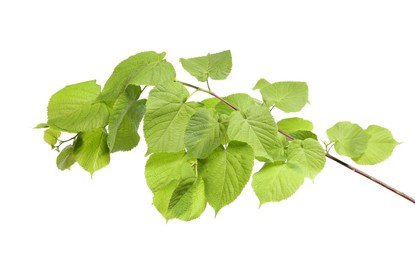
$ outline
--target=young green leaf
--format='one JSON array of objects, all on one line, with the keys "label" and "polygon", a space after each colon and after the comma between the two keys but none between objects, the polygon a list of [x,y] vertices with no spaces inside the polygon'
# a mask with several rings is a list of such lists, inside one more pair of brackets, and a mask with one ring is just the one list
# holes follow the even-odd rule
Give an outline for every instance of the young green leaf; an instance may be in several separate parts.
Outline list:
[{"label": "young green leaf", "polygon": [[365,131],[369,136],[368,144],[366,149],[363,154],[359,157],[353,159],[356,163],[366,165],[373,165],[381,162],[387,159],[392,153],[394,149],[399,143],[393,138],[392,133],[388,129],[375,125],[370,125]]},{"label": "young green leaf", "polygon": [[191,58],[187,59],[181,58],[180,61],[184,69],[190,74],[195,77],[198,81],[202,82],[206,82],[210,78],[216,80],[223,80],[227,78],[231,71],[232,67],[232,61],[231,52],[229,50],[213,54],[209,54],[206,56]]},{"label": "young green leaf", "polygon": [[304,175],[301,168],[297,165],[289,163],[277,162],[273,163],[266,163],[258,172],[253,175],[252,186],[255,193],[259,199],[261,205],[267,202],[274,202],[283,200],[288,198],[295,193],[304,182]]},{"label": "young green leaf", "polygon": [[141,100],[137,101],[140,91],[139,87],[137,86],[130,85],[127,89],[115,102],[109,118],[108,131],[108,145],[111,152],[122,151],[128,151],[134,148],[139,143],[140,137],[137,132],[140,123],[145,113],[145,106],[146,100]]},{"label": "young green leaf", "polygon": [[185,134],[185,143],[188,154],[190,157],[201,158],[206,158],[214,150],[220,145],[226,134],[226,129],[224,125],[219,122],[219,116],[215,110],[211,109],[206,109],[204,108],[199,110],[190,118]]},{"label": "young green leaf", "polygon": [[98,128],[91,131],[79,133],[74,144],[74,155],[79,165],[87,171],[92,175],[96,171],[103,168],[109,164],[110,160],[110,154],[109,149],[107,145],[107,134],[104,128]]},{"label": "young green leaf", "polygon": [[307,131],[312,131],[313,129],[313,124],[311,121],[296,117],[292,117],[294,118],[289,118],[283,119],[277,122],[278,129],[279,129],[287,133],[292,133],[300,130]]},{"label": "young green leaf", "polygon": [[263,157],[272,160],[272,155],[275,143],[277,142],[277,127],[273,118],[266,107],[262,106],[258,106],[256,107],[251,107],[244,112],[240,111],[235,111],[231,114],[227,133],[230,139],[233,140],[248,143],[253,149],[256,157]]},{"label": "young green leaf", "polygon": [[276,136],[277,136],[276,141],[273,145],[273,146],[270,153],[269,154],[271,157],[271,159],[263,157],[257,156],[256,155],[255,159],[262,162],[275,162],[279,161],[284,163],[287,159],[286,147],[288,146],[288,140],[285,136],[280,133],[277,133]]},{"label": "young green leaf", "polygon": [[198,171],[205,183],[206,194],[208,203],[215,209],[215,213],[217,214],[221,208],[233,202],[240,194],[247,183],[250,177],[254,163],[254,154],[252,149],[248,144],[234,141],[229,143],[229,144],[225,150],[222,145],[216,149],[210,156],[203,160],[200,160],[198,164]]},{"label": "young green leaf", "polygon": [[109,109],[104,103],[98,102],[96,100],[101,91],[100,90],[100,86],[96,84],[96,81],[89,81],[67,86],[54,94],[51,98],[48,105],[48,125],[62,130],[67,132],[74,133],[93,130],[100,127],[104,127],[107,123],[109,115]]},{"label": "young green leaf", "polygon": [[214,97],[212,98],[208,98],[201,101],[201,102],[205,107],[206,108],[213,108],[213,110],[216,106],[220,101],[220,100]]},{"label": "young green leaf", "polygon": [[263,78],[259,80],[258,81],[253,89],[255,90],[264,88],[272,84]]},{"label": "young green leaf", "polygon": [[143,85],[156,86],[167,82],[171,82],[175,80],[176,73],[173,66],[164,59],[166,54],[165,52],[161,53],[157,53],[153,51],[149,51],[147,52],[142,52],[135,55],[131,56],[117,65],[112,74],[106,83],[99,99],[105,101],[111,104],[119,97],[129,85],[134,85],[138,86]]},{"label": "young green leaf", "polygon": [[153,202],[158,211],[168,220],[174,218],[185,220],[190,220],[199,217],[203,212],[206,206],[206,201],[203,180],[197,178],[195,173],[188,159],[187,155],[182,151],[177,153],[160,153],[151,155],[146,165],[145,171],[145,175],[147,183],[154,195]]},{"label": "young green leaf", "polygon": [[36,129],[47,128],[50,126],[48,124],[44,123],[41,123],[37,124],[34,128]]},{"label": "young green leaf", "polygon": [[319,142],[313,139],[307,139],[303,141],[301,140],[294,140],[289,143],[287,152],[288,156],[288,161],[300,165],[302,169],[308,178],[314,179],[319,172],[323,169],[326,161],[325,152],[321,146]]},{"label": "young green leaf", "polygon": [[338,154],[347,156],[351,158],[355,158],[361,156],[365,151],[367,147],[370,136],[358,125],[350,122],[338,122],[332,127],[327,130],[327,135],[330,141],[334,143],[334,148]]},{"label": "young green leaf", "polygon": [[52,146],[54,146],[57,142],[57,141],[61,134],[61,131],[51,128],[50,128],[44,131],[44,141],[48,144]]},{"label": "young green leaf", "polygon": [[308,101],[308,85],[304,82],[277,82],[260,88],[261,93],[264,101],[267,106],[274,106],[285,112],[297,112],[301,110],[305,106]]},{"label": "young green leaf", "polygon": [[161,190],[165,188],[170,182],[175,181],[181,181],[181,180],[194,177],[195,175],[187,156],[184,152],[178,152],[176,153],[156,153],[151,155],[146,164],[145,169],[145,175],[147,184],[153,193],[156,193]]},{"label": "young green leaf", "polygon": [[296,139],[301,140],[305,140],[309,138],[313,139],[317,141],[318,141],[318,139],[317,135],[310,131],[300,130],[298,131],[297,131],[290,133],[290,137],[291,136]]},{"label": "young green leaf", "polygon": [[201,103],[191,102],[186,103],[189,94],[182,84],[174,82],[169,84],[157,86],[150,92],[147,103],[147,111],[144,118],[144,133],[146,141],[148,145],[148,153],[173,152],[184,150],[185,146],[184,142],[185,132],[186,129],[191,116],[195,113],[197,109],[202,107]]},{"label": "young green leaf", "polygon": [[[224,99],[238,108],[242,111],[246,111],[248,109],[253,106],[259,106],[261,105],[252,98],[252,97],[247,94],[243,93],[235,93],[237,94],[232,94],[224,98]],[[221,114],[224,114],[229,115],[235,110],[228,105],[222,102],[220,102],[216,105],[215,109]]]},{"label": "young green leaf", "polygon": [[61,151],[57,157],[56,162],[57,168],[63,171],[67,169],[70,170],[70,168],[76,161],[76,159],[74,155],[74,149],[73,145],[68,145]]},{"label": "young green leaf", "polygon": [[204,212],[207,203],[206,199],[205,190],[205,186],[203,180],[199,176],[196,181],[189,185],[178,186],[174,191],[170,199],[168,210],[164,215],[167,220],[175,218],[185,221],[189,221],[197,218]]}]

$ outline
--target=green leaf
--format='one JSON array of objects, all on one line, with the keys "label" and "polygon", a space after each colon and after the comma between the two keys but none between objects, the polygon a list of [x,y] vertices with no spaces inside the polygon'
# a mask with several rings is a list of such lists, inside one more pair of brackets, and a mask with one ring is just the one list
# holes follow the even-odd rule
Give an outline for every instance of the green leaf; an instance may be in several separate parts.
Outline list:
[{"label": "green leaf", "polygon": [[89,131],[100,127],[104,127],[107,123],[109,115],[109,109],[105,104],[96,101],[96,99],[100,93],[100,86],[96,84],[96,81],[88,81],[65,87],[53,95],[50,100],[48,106],[48,125],[52,126],[67,132],[75,133],[85,131]]},{"label": "green leaf", "polygon": [[36,129],[47,128],[50,126],[48,124],[44,123],[40,123],[34,127]]},{"label": "green leaf", "polygon": [[[259,104],[252,97],[247,94],[241,93],[237,93],[228,96],[223,99],[227,101],[231,104],[234,105],[242,111],[246,111],[248,109],[253,106],[259,106]],[[234,111],[235,111],[233,108],[226,104],[222,102],[220,102],[216,105],[215,109],[221,114],[224,114],[229,115]]]},{"label": "green leaf", "polygon": [[54,129],[50,128],[44,131],[44,141],[50,145],[53,146],[55,145],[57,141],[61,134],[61,131]]},{"label": "green leaf", "polygon": [[204,211],[206,207],[207,201],[206,203],[205,186],[203,181],[201,178],[197,178],[195,182],[190,185],[185,185],[177,187],[173,193],[171,197],[169,206],[168,210],[165,215],[167,220],[175,218],[185,221],[189,221],[198,218]]},{"label": "green leaf", "polygon": [[150,92],[147,103],[147,111],[144,118],[144,133],[146,141],[148,145],[148,153],[173,152],[184,150],[185,146],[184,142],[185,132],[186,129],[191,116],[195,113],[198,108],[202,107],[201,103],[191,102],[185,103],[189,95],[188,91],[184,88],[182,84],[174,82],[169,84],[157,86]]},{"label": "green leaf", "polygon": [[235,111],[231,114],[227,133],[230,139],[233,140],[248,143],[253,149],[256,157],[263,157],[272,160],[272,155],[275,143],[277,142],[277,127],[273,118],[266,107],[260,106],[247,108],[246,112],[239,111]]},{"label": "green leaf", "polygon": [[392,133],[388,129],[375,125],[370,125],[365,131],[369,136],[368,144],[366,149],[363,154],[359,157],[353,159],[356,163],[366,165],[373,165],[381,162],[387,159],[392,153],[394,149],[399,143],[393,138]]},{"label": "green leaf", "polygon": [[155,193],[165,188],[170,182],[175,181],[179,181],[190,178],[195,177],[195,174],[188,159],[188,158],[184,152],[179,152],[177,153],[156,153],[151,155],[146,164],[145,169],[145,175],[147,184],[153,193]]},{"label": "green leaf", "polygon": [[165,52],[161,53],[157,53],[153,51],[146,52],[142,52],[132,56],[123,61],[117,66],[105,85],[100,99],[110,103],[116,100],[124,91],[129,85],[134,85],[138,86],[143,85],[156,86],[167,82],[171,82],[175,80],[176,74],[172,65],[164,59],[166,54]]},{"label": "green leaf", "polygon": [[109,149],[107,145],[107,134],[104,128],[99,128],[91,131],[79,133],[75,141],[74,146],[74,155],[79,165],[87,171],[92,174],[96,171],[103,168],[109,164],[110,160],[110,154]]},{"label": "green leaf", "polygon": [[293,138],[301,140],[305,140],[309,138],[313,139],[318,141],[318,139],[317,135],[310,131],[299,130],[289,134],[293,137]]},{"label": "green leaf", "polygon": [[273,163],[266,163],[258,172],[253,175],[252,186],[255,193],[259,199],[261,205],[267,202],[272,202],[281,201],[288,198],[295,193],[304,182],[304,175],[301,168],[297,165],[288,163],[277,162]]},{"label": "green leaf", "polygon": [[327,135],[330,141],[334,143],[334,148],[338,154],[347,156],[351,158],[355,158],[361,156],[365,151],[368,145],[369,137],[370,137],[359,125],[348,122],[338,122],[332,127],[327,130]]},{"label": "green leaf", "polygon": [[164,189],[154,194],[153,201],[154,204],[160,213],[168,220],[176,218],[181,220],[188,221],[198,218],[204,211],[207,205],[203,181],[200,177],[194,180],[188,178],[185,182],[171,181]]},{"label": "green leaf", "polygon": [[215,209],[215,213],[217,214],[221,208],[233,202],[240,194],[247,183],[250,177],[254,163],[254,154],[252,148],[247,144],[239,142],[230,142],[226,149],[221,146],[216,149],[208,158],[199,161],[198,167],[198,171],[205,183],[206,194],[208,203]]},{"label": "green leaf", "polygon": [[274,143],[271,151],[269,154],[271,158],[271,159],[263,157],[256,157],[257,160],[263,162],[275,162],[277,161],[284,162],[288,159],[287,158],[286,148],[288,144],[288,140],[285,136],[280,133],[276,133],[277,139],[275,143]]},{"label": "green leaf", "polygon": [[168,220],[174,218],[185,220],[190,220],[196,218],[202,214],[206,206],[206,201],[203,180],[195,178],[197,177],[184,151],[176,153],[160,153],[151,155],[146,165],[145,172],[146,180],[149,187],[152,191],[154,195],[153,202],[158,211]]},{"label": "green leaf", "polygon": [[313,123],[310,121],[301,118],[295,117],[291,118],[289,118],[283,119],[278,122],[277,123],[278,129],[283,131],[287,133],[292,133],[300,130],[307,131],[312,131],[313,129]]},{"label": "green leaf", "polygon": [[272,84],[266,80],[262,78],[263,79],[261,79],[258,81],[253,89],[255,90],[264,88]]},{"label": "green leaf", "polygon": [[74,155],[74,149],[73,145],[68,145],[61,151],[57,157],[56,164],[58,169],[62,170],[62,171],[67,169],[70,170],[70,168],[76,161],[76,159]]},{"label": "green leaf", "polygon": [[212,97],[214,98],[208,98],[201,101],[202,104],[207,108],[213,108],[213,110],[220,101],[218,98]]},{"label": "green leaf", "polygon": [[216,80],[223,80],[227,78],[231,71],[232,67],[232,61],[231,52],[229,50],[213,54],[209,54],[206,56],[198,57],[187,59],[181,58],[180,61],[184,69],[190,74],[195,77],[198,81],[202,82],[206,82],[210,78]]},{"label": "green leaf", "polygon": [[289,143],[287,152],[288,156],[288,162],[292,162],[297,164],[301,166],[307,177],[314,179],[319,172],[323,169],[326,161],[325,152],[319,142],[313,139],[307,139],[303,141],[301,140],[294,140]]},{"label": "green leaf", "polygon": [[226,133],[226,129],[224,125],[219,122],[219,116],[215,110],[211,109],[203,109],[198,110],[190,119],[185,133],[185,141],[187,152],[190,157],[201,158],[205,158],[222,143],[221,142],[224,138]]},{"label": "green leaf", "polygon": [[146,107],[145,106],[146,100],[136,100],[140,93],[139,87],[137,86],[130,85],[127,89],[115,102],[109,119],[108,130],[108,146],[111,152],[122,151],[128,151],[134,148],[139,143],[140,137],[137,132],[140,123],[144,115]]},{"label": "green leaf", "polygon": [[304,82],[278,82],[259,88],[265,103],[269,107],[273,105],[281,110],[285,112],[297,112],[301,110],[305,106],[308,101],[308,85]]}]

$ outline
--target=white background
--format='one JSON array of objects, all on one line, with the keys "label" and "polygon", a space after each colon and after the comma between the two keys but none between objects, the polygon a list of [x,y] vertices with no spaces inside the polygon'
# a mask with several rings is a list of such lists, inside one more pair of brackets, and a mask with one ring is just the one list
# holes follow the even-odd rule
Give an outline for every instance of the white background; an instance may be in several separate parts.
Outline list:
[{"label": "white background", "polygon": [[[249,184],[235,203],[223,209],[215,219],[213,209],[208,208],[200,219],[189,222],[171,221],[167,224],[151,204],[152,196],[146,185],[143,173],[146,147],[144,141],[133,152],[113,154],[109,167],[95,173],[93,181],[78,165],[69,172],[60,172],[55,166],[56,153],[50,150],[42,139],[42,131],[31,129],[38,123],[46,121],[46,105],[51,94],[68,84],[94,79],[103,85],[117,63],[131,55],[145,50],[166,51],[168,60],[175,65],[179,79],[198,84],[182,70],[178,61],[179,57],[191,57],[231,49],[233,56],[233,71],[226,82],[211,82],[214,89],[220,96],[243,91],[257,96],[251,89],[258,79],[264,77],[272,82],[286,80],[306,81],[309,85],[311,103],[298,115],[313,121],[320,138],[325,139],[325,130],[338,121],[349,120],[363,125],[378,124],[389,128],[398,141],[403,141],[389,160],[376,166],[360,168],[415,197],[414,151],[415,143],[414,126],[415,10],[410,1],[215,1],[101,1],[68,1],[38,1],[2,1],[0,5],[1,136],[0,179],[0,259],[286,259],[415,259],[415,205],[346,169],[330,161],[314,183],[307,181],[293,197],[281,203],[269,203],[258,209],[258,202]],[[297,116],[276,112],[277,117]]]}]

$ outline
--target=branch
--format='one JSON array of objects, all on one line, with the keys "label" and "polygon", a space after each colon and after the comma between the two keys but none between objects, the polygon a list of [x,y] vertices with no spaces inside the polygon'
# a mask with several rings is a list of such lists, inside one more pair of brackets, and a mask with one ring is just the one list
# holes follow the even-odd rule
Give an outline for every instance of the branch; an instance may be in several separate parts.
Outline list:
[{"label": "branch", "polygon": [[179,81],[177,81],[177,82],[189,87],[196,89],[196,90],[204,92],[209,94],[220,100],[222,102],[234,109],[234,110],[239,111],[240,109],[234,105],[230,103],[224,99],[213,92],[209,90],[202,88],[196,86],[191,84]]},{"label": "branch", "polygon": [[[348,164],[345,162],[335,157],[328,153],[326,153],[325,156],[330,159],[339,164],[353,171],[385,188],[406,199],[415,204],[415,199],[398,190],[387,184],[379,180],[357,168]],[[201,88],[191,84],[179,81],[176,81],[184,85],[209,94],[218,99],[232,108],[238,112],[239,108],[225,100],[221,97],[209,90]],[[295,140],[295,138],[281,130],[277,131],[286,137],[291,140]]]},{"label": "branch", "polygon": [[404,193],[379,180],[357,168],[348,164],[341,160],[327,153],[326,152],[326,157],[329,158],[334,161],[355,172],[372,181],[395,193],[400,196],[408,200],[413,203],[415,203],[415,199]]}]

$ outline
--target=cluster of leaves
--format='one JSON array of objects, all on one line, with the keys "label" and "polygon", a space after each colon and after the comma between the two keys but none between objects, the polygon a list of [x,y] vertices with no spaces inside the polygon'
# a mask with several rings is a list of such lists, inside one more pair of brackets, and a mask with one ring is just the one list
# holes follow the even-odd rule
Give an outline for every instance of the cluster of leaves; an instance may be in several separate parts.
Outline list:
[{"label": "cluster of leaves", "polygon": [[[373,125],[364,130],[359,126],[348,122],[339,122],[327,131],[330,142],[325,148],[319,143],[311,122],[302,118],[292,117],[276,121],[271,112],[274,107],[287,113],[300,111],[308,102],[308,85],[303,82],[281,82],[271,83],[261,78],[253,88],[261,91],[262,101],[243,93],[238,93],[222,98],[211,91],[208,80],[224,80],[232,70],[232,60],[230,50],[205,56],[180,60],[183,68],[200,82],[206,82],[207,89],[178,81],[172,64],[165,60],[165,54],[149,51],[132,56],[118,64],[102,90],[94,80],[67,86],[51,96],[48,106],[48,121],[37,128],[47,128],[44,133],[44,140],[59,152],[56,163],[60,170],[69,169],[76,162],[91,174],[109,164],[111,153],[131,150],[139,144],[140,137],[137,131],[142,120],[149,158],[145,167],[145,177],[148,185],[154,195],[153,204],[166,219],[192,220],[200,216],[208,203],[217,213],[239,196],[251,177],[255,160],[263,162],[263,167],[252,176],[252,187],[261,204],[286,199],[296,192],[306,178],[314,179],[324,167],[328,150],[333,146],[338,153],[349,157],[359,164],[376,164],[389,157],[397,143],[387,129]],[[215,96],[198,102],[189,101],[189,88]],[[59,140],[62,131],[74,135],[68,140]],[[140,97],[146,87],[152,87],[147,99]],[[59,149],[65,143],[65,149]]]}]

